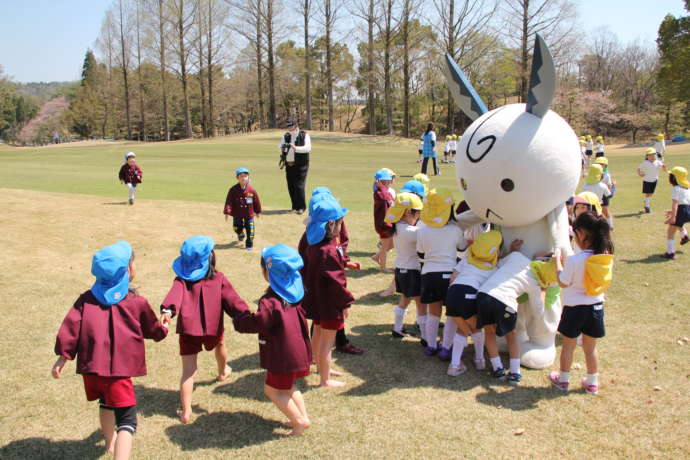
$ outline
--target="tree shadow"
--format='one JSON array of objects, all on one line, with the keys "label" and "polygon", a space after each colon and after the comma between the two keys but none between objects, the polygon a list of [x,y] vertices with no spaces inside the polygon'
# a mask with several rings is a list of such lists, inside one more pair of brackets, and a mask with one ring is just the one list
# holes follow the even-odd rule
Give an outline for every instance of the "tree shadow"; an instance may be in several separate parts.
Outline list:
[{"label": "tree shadow", "polygon": [[216,412],[200,416],[190,423],[171,426],[165,429],[166,434],[172,442],[176,444],[184,451],[215,448],[236,449],[264,443],[275,439],[279,434],[274,431],[284,426],[279,422],[274,420],[268,420],[249,412],[242,411],[233,413],[227,412]]},{"label": "tree shadow", "polygon": [[347,270],[347,278],[351,278],[355,279],[362,278],[368,276],[382,273],[379,268],[369,267],[371,268],[366,268],[358,270]]},{"label": "tree shadow", "polygon": [[213,249],[220,250],[238,248],[245,243],[237,241],[232,241],[232,242],[224,244],[216,244]]},{"label": "tree shadow", "polygon": [[[164,389],[146,387],[142,385],[135,385],[135,391],[137,398],[137,409],[140,414],[146,416],[159,415],[175,419],[177,419],[177,410],[180,406],[179,391]],[[209,412],[201,408],[196,404],[192,404],[192,412],[196,414],[205,414]],[[199,384],[195,381],[195,386]]]},{"label": "tree shadow", "polygon": [[104,453],[104,441],[100,430],[96,430],[85,439],[81,440],[54,440],[37,437],[22,439],[13,441],[0,448],[0,458],[5,459],[25,459],[29,458],[34,460],[45,459],[84,459],[88,460],[100,458]]},{"label": "tree shadow", "polygon": [[128,203],[128,201],[123,201],[121,202],[105,202],[101,204],[103,205],[127,205]]},{"label": "tree shadow", "polygon": [[[652,264],[665,263],[671,261],[662,257],[661,258],[661,254],[653,254],[646,257],[638,259],[623,259],[622,262],[629,264]],[[676,251],[676,255],[683,254],[683,251]]]},{"label": "tree shadow", "polygon": [[361,296],[355,300],[355,304],[359,306],[379,306],[387,304],[396,302],[396,298],[399,294],[393,294],[390,296],[383,297],[380,295],[380,291],[369,293]]},{"label": "tree shadow", "polygon": [[291,210],[283,209],[279,210],[263,210],[261,214],[264,215],[280,215],[291,214]]},{"label": "tree shadow", "polygon": [[369,257],[369,258],[377,252],[373,250],[371,251],[347,251],[347,255],[351,257]]},{"label": "tree shadow", "polygon": [[639,211],[634,213],[620,214],[614,214],[614,217],[618,219],[623,219],[633,217],[641,217],[644,213],[644,211]]},{"label": "tree shadow", "polygon": [[503,391],[499,392],[487,384],[482,385],[487,391],[477,395],[476,400],[480,403],[510,410],[519,411],[538,408],[538,401],[554,399],[568,394],[549,387],[533,387],[521,386],[515,387],[508,391]]}]

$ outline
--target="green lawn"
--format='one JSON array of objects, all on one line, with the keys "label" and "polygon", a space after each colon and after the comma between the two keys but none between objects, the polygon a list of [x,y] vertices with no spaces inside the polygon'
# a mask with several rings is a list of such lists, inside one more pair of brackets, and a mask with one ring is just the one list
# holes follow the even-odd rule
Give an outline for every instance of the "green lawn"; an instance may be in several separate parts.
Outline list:
[{"label": "green lawn", "polygon": [[[284,419],[262,393],[263,371],[259,370],[256,337],[225,331],[233,374],[227,382],[215,383],[213,354],[202,353],[194,398],[194,422],[181,426],[175,417],[180,366],[175,332],[160,344],[147,343],[148,376],[135,379],[140,410],[133,458],[350,459],[455,459],[465,457],[620,457],[689,457],[690,407],[688,350],[690,346],[689,284],[690,246],[684,246],[673,263],[658,257],[665,245],[663,210],[670,208],[670,186],[662,179],[654,198],[652,215],[642,214],[641,183],[635,173],[644,149],[609,149],[611,170],[619,185],[612,207],[615,219],[616,267],[606,306],[607,336],[599,344],[602,389],[596,398],[575,390],[566,395],[554,392],[545,380],[549,370],[524,370],[523,384],[518,389],[495,383],[473,369],[455,379],[445,375],[446,363],[423,356],[416,340],[394,341],[389,334],[396,297],[382,299],[376,294],[390,283],[390,275],[380,274],[369,257],[376,247],[371,214],[371,186],[375,169],[390,167],[398,173],[397,189],[417,170],[416,142],[315,133],[308,188],[327,184],[351,211],[347,218],[352,240],[349,254],[364,265],[362,271],[349,273],[349,285],[357,300],[347,324],[351,340],[368,351],[364,356],[336,356],[336,368],[345,372],[346,387],[334,391],[316,388],[317,378],[311,375],[301,385],[313,425],[302,439],[288,439],[279,423]],[[55,334],[62,318],[79,293],[91,286],[90,257],[95,250],[120,238],[131,242],[137,255],[138,277],[135,284],[156,310],[172,281],[170,266],[184,237],[203,232],[216,239],[219,266],[247,302],[255,302],[265,288],[258,265],[258,255],[238,248],[220,211],[235,168],[246,165],[268,211],[257,223],[257,247],[282,242],[295,246],[303,230],[302,217],[279,212],[289,206],[283,172],[277,169],[279,131],[211,140],[155,144],[78,144],[34,149],[0,146],[0,191],[4,204],[0,222],[2,314],[0,318],[3,392],[0,396],[0,459],[103,458],[95,404],[85,402],[81,381],[69,362],[60,381],[49,378]],[[116,177],[124,152],[135,150],[145,175],[135,207],[122,205],[127,193]],[[690,144],[669,147],[668,164],[690,167]],[[456,188],[453,170],[447,166],[431,183]],[[585,370],[573,370],[575,384]],[[580,350],[574,360],[585,367]]]}]

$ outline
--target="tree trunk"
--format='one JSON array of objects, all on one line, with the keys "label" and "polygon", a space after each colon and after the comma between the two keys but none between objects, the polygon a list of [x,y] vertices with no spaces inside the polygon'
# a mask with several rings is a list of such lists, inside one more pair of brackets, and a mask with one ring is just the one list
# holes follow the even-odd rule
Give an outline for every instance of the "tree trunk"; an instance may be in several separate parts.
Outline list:
[{"label": "tree trunk", "polygon": [[136,19],[137,41],[137,59],[138,65],[137,72],[139,83],[139,106],[140,110],[139,139],[146,142],[148,140],[146,126],[146,122],[144,106],[144,86],[141,68],[141,52],[140,29],[140,0],[137,0],[136,7],[137,21]]},{"label": "tree trunk", "polygon": [[410,6],[411,0],[403,0],[404,2],[402,39],[403,39],[403,80],[404,85],[403,92],[403,136],[409,138],[411,129],[409,105],[410,89],[410,73],[409,50],[409,34]]},{"label": "tree trunk", "polygon": [[312,116],[311,83],[310,52],[309,54],[309,17],[311,4],[311,0],[303,0],[304,24],[304,38],[305,66],[305,102],[306,106],[305,125],[306,129],[312,130]]},{"label": "tree trunk", "polygon": [[207,66],[208,114],[208,120],[207,135],[211,137],[215,137],[216,131],[213,102],[213,83],[214,81],[213,72],[213,8],[214,0],[209,0],[208,3],[207,28]]},{"label": "tree trunk", "polygon": [[161,89],[162,93],[162,107],[163,123],[164,137],[165,141],[170,141],[170,131],[168,113],[167,86],[166,82],[165,53],[164,17],[163,12],[163,0],[158,0],[159,25],[159,29],[160,51],[159,49],[160,59]]},{"label": "tree trunk", "polygon": [[528,84],[528,62],[529,56],[528,52],[529,12],[529,0],[523,0],[522,4],[523,8],[521,48],[520,75],[520,94],[521,102],[527,102]]},{"label": "tree trunk", "polygon": [[[455,0],[450,0],[449,3],[448,30],[448,36],[447,40],[448,44],[447,52],[454,58],[456,58],[455,53],[455,35],[454,12]],[[449,89],[447,92],[447,126],[448,132],[453,132],[455,129],[455,116],[453,99]]]},{"label": "tree trunk", "polygon": [[264,114],[265,114],[263,95],[263,62],[261,40],[262,42],[261,21],[261,10],[262,0],[256,0],[256,42],[255,44],[256,48],[257,82],[258,101],[259,109],[258,108],[259,126],[261,129],[265,128]]},{"label": "tree trunk", "polygon": [[334,111],[333,90],[332,67],[331,39],[333,16],[332,5],[331,0],[325,0],[325,21],[326,29],[325,27],[326,39],[326,73],[327,87],[328,109],[328,131],[334,131]]},{"label": "tree trunk", "polygon": [[368,25],[368,43],[367,52],[368,70],[367,74],[368,92],[368,113],[369,135],[376,135],[375,100],[374,87],[374,35],[375,5],[374,0],[369,0],[369,7],[367,19]]},{"label": "tree trunk", "polygon": [[384,43],[384,101],[385,103],[387,131],[388,135],[393,135],[392,105],[391,85],[390,66],[390,52],[392,37],[392,14],[393,0],[386,0]]},{"label": "tree trunk", "polygon": [[124,15],[122,3],[122,0],[119,1],[120,28],[120,38],[122,62],[122,67],[124,86],[125,109],[127,130],[127,139],[130,140],[132,139],[130,108],[129,87],[128,80],[128,65],[126,51],[126,40],[124,34]]},{"label": "tree trunk", "polygon": [[266,0],[267,2],[266,26],[267,44],[267,56],[268,64],[267,68],[268,72],[269,96],[269,128],[275,129],[277,127],[276,112],[275,85],[275,68],[274,64],[273,35],[273,4],[274,0]]},{"label": "tree trunk", "polygon": [[190,138],[193,136],[192,129],[189,101],[188,88],[188,80],[186,64],[187,56],[187,52],[185,48],[184,38],[185,34],[184,19],[184,0],[180,0],[179,3],[178,19],[177,23],[178,29],[179,51],[180,63],[181,80],[183,92],[183,105],[185,124],[185,137]]}]

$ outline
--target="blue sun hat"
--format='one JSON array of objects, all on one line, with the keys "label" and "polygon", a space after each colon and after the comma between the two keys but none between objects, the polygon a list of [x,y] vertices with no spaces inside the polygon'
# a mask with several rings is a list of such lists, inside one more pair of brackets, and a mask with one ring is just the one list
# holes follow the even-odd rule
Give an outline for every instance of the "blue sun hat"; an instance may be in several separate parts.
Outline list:
[{"label": "blue sun hat", "polygon": [[323,186],[319,186],[314,189],[312,193],[312,197],[323,194],[332,195],[332,194],[331,190],[327,187]]},{"label": "blue sun hat", "polygon": [[406,182],[401,190],[401,193],[406,192],[415,194],[423,198],[425,197],[426,193],[424,185],[420,182],[416,180],[411,180]]},{"label": "blue sun hat", "polygon": [[321,186],[314,189],[312,193],[312,196],[309,202],[308,207],[308,214],[311,215],[315,203],[325,198],[332,197],[332,193],[328,187]]},{"label": "blue sun hat", "polygon": [[92,259],[91,273],[96,277],[96,281],[90,290],[101,305],[109,306],[117,303],[121,301],[127,296],[129,287],[129,277],[128,268],[132,255],[132,249],[130,244],[125,241],[119,241],[104,248],[95,253]]},{"label": "blue sun hat", "polygon": [[302,259],[298,252],[293,248],[284,244],[277,244],[263,249],[262,256],[268,275],[269,283],[272,289],[282,298],[287,302],[292,304],[300,302],[304,296],[304,290],[303,283],[300,271],[304,264]]},{"label": "blue sun hat", "polygon": [[208,273],[209,267],[209,257],[215,245],[213,238],[201,235],[197,235],[189,238],[183,242],[180,251],[180,256],[174,260],[172,267],[177,276],[184,280],[194,282],[200,280]]},{"label": "blue sun hat", "polygon": [[345,216],[348,210],[341,207],[337,200],[331,196],[327,196],[322,199],[320,199],[313,205],[309,222],[306,229],[306,234],[309,245],[313,245],[322,241],[326,234],[326,229],[328,222],[337,220]]},{"label": "blue sun hat", "polygon": [[239,174],[243,173],[250,174],[250,173],[249,169],[242,167],[235,170],[235,174],[236,178]]},{"label": "blue sun hat", "polygon": [[377,180],[393,180],[393,177],[390,170],[386,168],[384,168],[377,171],[374,176],[376,181]]}]

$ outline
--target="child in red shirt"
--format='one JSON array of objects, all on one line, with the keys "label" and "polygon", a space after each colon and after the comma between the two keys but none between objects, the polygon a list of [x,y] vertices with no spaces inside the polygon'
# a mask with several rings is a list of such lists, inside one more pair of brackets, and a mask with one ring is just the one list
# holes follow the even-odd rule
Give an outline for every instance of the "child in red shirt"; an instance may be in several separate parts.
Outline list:
[{"label": "child in red shirt", "polygon": [[137,184],[141,184],[143,174],[142,170],[136,162],[136,155],[132,152],[128,152],[125,156],[126,163],[122,165],[119,171],[119,180],[127,186],[129,194],[129,199],[128,201],[130,205],[134,205],[134,200],[136,193]]},{"label": "child in red shirt", "polygon": [[381,270],[385,272],[386,266],[387,254],[393,247],[393,226],[384,220],[388,210],[393,203],[395,198],[392,190],[390,186],[393,180],[393,176],[390,170],[385,168],[376,172],[373,197],[374,201],[373,211],[374,217],[374,227],[380,239],[380,250],[371,258],[379,264]]},{"label": "child in red shirt", "polygon": [[167,336],[167,328],[159,323],[147,300],[129,289],[129,282],[134,279],[136,271],[132,249],[128,242],[121,241],[102,249],[93,256],[91,273],[97,278],[91,289],[81,294],[62,322],[56,339],[55,352],[59,357],[52,368],[52,376],[58,380],[67,360],[77,359],[77,373],[82,374],[87,400],[92,401],[97,399],[101,402],[99,412],[101,429],[105,438],[105,449],[119,459],[128,459],[137,425],[136,397],[131,377],[146,375],[145,348],[143,339],[161,340]]},{"label": "child in red shirt", "polygon": [[239,168],[235,172],[238,183],[229,189],[226,199],[224,210],[226,222],[229,216],[233,216],[233,226],[234,230],[237,234],[239,241],[244,241],[246,232],[246,250],[252,250],[255,233],[254,216],[260,217],[261,209],[261,204],[258,194],[254,188],[250,185],[249,172],[248,168]]},{"label": "child in red shirt", "polygon": [[264,391],[269,398],[289,419],[288,425],[292,428],[291,435],[301,435],[310,424],[302,394],[295,386],[295,381],[308,375],[312,358],[309,334],[305,313],[300,304],[304,296],[304,288],[299,270],[303,267],[302,259],[296,250],[281,243],[263,249],[261,264],[264,278],[269,282],[269,288],[259,301],[258,313],[246,313],[234,319],[235,328],[239,332],[259,334],[259,343],[261,367],[267,369]]},{"label": "child in red shirt", "polygon": [[227,364],[228,353],[223,341],[224,337],[223,311],[233,318],[239,314],[248,310],[246,303],[240,298],[231,284],[223,274],[215,270],[214,240],[206,236],[199,235],[187,239],[182,245],[179,256],[173,263],[173,269],[177,275],[169,292],[161,305],[161,322],[167,325],[173,316],[178,315],[177,326],[182,364],[182,376],[180,382],[180,392],[181,408],[177,414],[183,423],[189,422],[192,413],[191,402],[195,375],[197,370],[197,355],[204,347],[207,351],[214,350],[218,368],[218,380],[223,381],[230,375],[231,369]]}]

